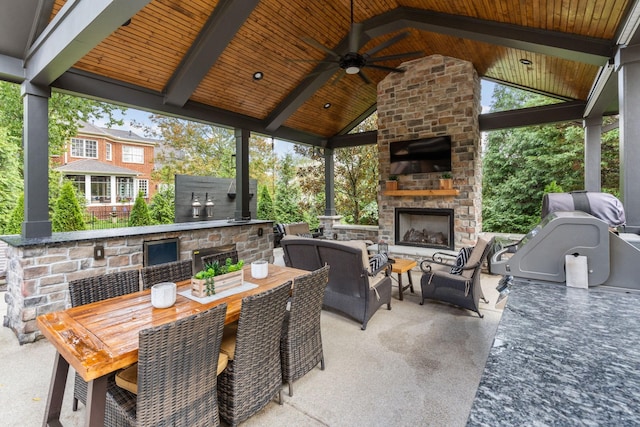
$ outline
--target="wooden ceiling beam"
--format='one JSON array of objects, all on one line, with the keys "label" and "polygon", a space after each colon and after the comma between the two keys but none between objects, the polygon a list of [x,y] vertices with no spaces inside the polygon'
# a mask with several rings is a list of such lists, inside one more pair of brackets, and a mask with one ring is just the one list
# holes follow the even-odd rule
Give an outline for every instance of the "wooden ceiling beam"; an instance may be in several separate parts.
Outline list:
[{"label": "wooden ceiling beam", "polygon": [[605,65],[615,52],[615,46],[613,42],[608,40],[509,24],[462,16],[448,14],[425,10],[401,7],[370,19],[364,24],[364,31],[372,38],[407,28],[413,28],[506,47],[523,50],[599,66]]},{"label": "wooden ceiling beam", "polygon": [[181,106],[185,104],[223,52],[258,4],[260,0],[246,0],[241,2],[230,0],[222,0],[217,6],[195,41],[170,79],[165,89],[165,102],[170,105]]},{"label": "wooden ceiling beam", "polygon": [[265,129],[261,120],[195,102],[189,101],[182,106],[173,106],[165,103],[163,94],[149,89],[137,86],[124,84],[118,81],[72,68],[51,84],[52,87],[61,92],[149,111],[155,113],[197,121],[213,125],[247,130],[283,140],[321,147],[327,146],[327,138],[286,127],[281,127],[271,133]]},{"label": "wooden ceiling beam", "polygon": [[339,135],[329,138],[328,142],[327,147],[333,149],[367,145],[372,145],[377,144],[377,130],[375,131],[361,132],[349,134]]},{"label": "wooden ceiling beam", "polygon": [[481,114],[479,117],[480,132],[528,126],[538,125],[561,122],[573,120],[582,120],[586,104],[584,101],[570,101],[561,103],[493,113]]},{"label": "wooden ceiling beam", "polygon": [[26,78],[36,84],[48,85],[70,68],[95,47],[152,0],[79,0],[66,3],[60,11],[38,37],[27,53],[25,60]]}]

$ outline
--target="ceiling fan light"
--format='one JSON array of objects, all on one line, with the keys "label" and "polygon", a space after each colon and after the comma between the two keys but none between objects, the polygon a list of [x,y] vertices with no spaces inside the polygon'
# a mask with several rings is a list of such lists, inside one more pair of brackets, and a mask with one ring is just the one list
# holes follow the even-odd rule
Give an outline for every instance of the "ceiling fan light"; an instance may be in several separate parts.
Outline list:
[{"label": "ceiling fan light", "polygon": [[360,72],[360,68],[356,66],[350,66],[346,68],[345,71],[348,74],[357,74]]}]

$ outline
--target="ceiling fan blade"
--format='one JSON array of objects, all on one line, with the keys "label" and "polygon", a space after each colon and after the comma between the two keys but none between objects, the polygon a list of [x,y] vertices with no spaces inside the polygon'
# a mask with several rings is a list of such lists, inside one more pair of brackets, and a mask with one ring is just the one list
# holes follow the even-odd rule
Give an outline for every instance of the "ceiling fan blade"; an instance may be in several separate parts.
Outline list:
[{"label": "ceiling fan blade", "polygon": [[360,45],[359,45],[362,32],[362,23],[352,23],[349,35],[349,52],[358,52]]},{"label": "ceiling fan blade", "polygon": [[379,57],[367,58],[367,63],[372,63],[385,61],[399,59],[408,57],[424,55],[424,51],[413,51],[415,52],[410,52],[393,55],[383,56]]},{"label": "ceiling fan blade", "polygon": [[314,47],[319,50],[323,51],[339,60],[340,56],[340,55],[313,39],[309,37],[303,37],[302,40],[306,43]]},{"label": "ceiling fan blade", "polygon": [[369,84],[373,83],[371,81],[361,69],[358,73],[358,74],[360,77],[365,83],[365,84]]},{"label": "ceiling fan blade", "polygon": [[376,65],[370,64],[372,65],[367,64],[366,67],[376,69],[399,73],[403,73],[406,71],[405,70],[401,68],[385,67],[387,66]]},{"label": "ceiling fan blade", "polygon": [[366,52],[365,53],[364,55],[372,56],[376,54],[378,52],[396,43],[409,35],[409,32],[404,32],[397,35],[375,47]]}]

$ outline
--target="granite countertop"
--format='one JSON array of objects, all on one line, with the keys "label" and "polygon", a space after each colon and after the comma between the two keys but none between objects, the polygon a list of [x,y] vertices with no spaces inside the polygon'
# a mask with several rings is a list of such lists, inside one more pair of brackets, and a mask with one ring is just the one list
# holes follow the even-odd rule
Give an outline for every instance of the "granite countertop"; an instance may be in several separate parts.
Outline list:
[{"label": "granite countertop", "polygon": [[602,286],[586,289],[568,288],[564,285],[531,283],[514,281],[468,420],[468,426],[568,426],[640,426],[640,295],[637,291],[625,292]]},{"label": "granite countertop", "polygon": [[248,220],[244,221],[230,220],[212,220],[208,221],[198,221],[179,223],[146,226],[113,228],[107,229],[75,231],[71,232],[54,232],[52,236],[40,238],[24,238],[20,235],[0,235],[0,240],[14,247],[27,247],[48,244],[78,241],[89,241],[100,239],[140,236],[157,233],[182,232],[210,228],[218,228],[273,223],[273,221],[267,220]]}]

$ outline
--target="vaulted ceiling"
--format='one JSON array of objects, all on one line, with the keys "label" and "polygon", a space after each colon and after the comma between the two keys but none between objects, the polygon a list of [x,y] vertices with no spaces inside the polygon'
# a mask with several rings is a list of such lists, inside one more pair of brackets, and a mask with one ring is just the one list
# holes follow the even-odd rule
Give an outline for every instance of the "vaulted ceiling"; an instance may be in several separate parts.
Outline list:
[{"label": "vaulted ceiling", "polygon": [[[234,127],[319,146],[338,146],[341,136],[376,109],[376,84],[388,74],[387,70],[365,67],[360,70],[366,75],[348,74],[330,62],[336,61],[332,51],[341,56],[356,47],[361,54],[379,46],[389,46],[373,55],[392,58],[375,64],[394,68],[415,57],[393,59],[402,53],[420,51],[419,56],[437,54],[459,58],[472,62],[480,77],[556,97],[566,102],[582,116],[615,112],[617,108],[616,84],[611,67],[618,45],[631,42],[637,27],[637,2],[626,0],[482,0],[353,0],[353,22],[362,24],[362,36],[357,40],[348,38],[351,27],[351,1],[260,0],[0,0],[0,78],[20,83],[26,80],[59,90],[157,112]],[[395,43],[391,39],[404,33],[408,35]],[[262,80],[253,79],[256,72],[264,74]]]}]

